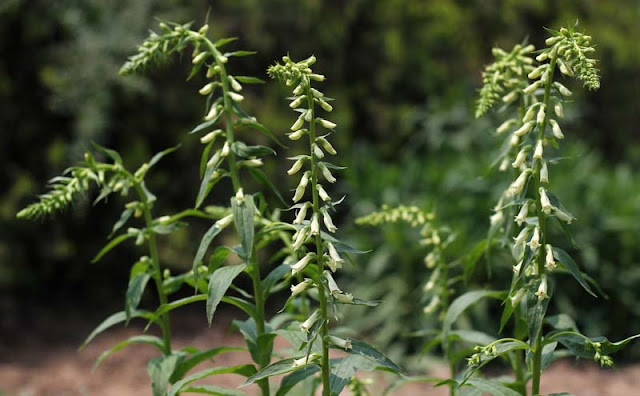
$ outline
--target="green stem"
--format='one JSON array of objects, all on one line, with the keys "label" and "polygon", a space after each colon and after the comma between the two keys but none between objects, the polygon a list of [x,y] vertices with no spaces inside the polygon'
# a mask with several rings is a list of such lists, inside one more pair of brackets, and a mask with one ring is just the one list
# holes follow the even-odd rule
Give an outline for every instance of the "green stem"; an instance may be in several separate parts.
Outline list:
[{"label": "green stem", "polygon": [[[156,235],[153,231],[153,221],[151,213],[151,205],[140,183],[135,180],[134,184],[136,191],[142,203],[142,207],[148,239],[149,251],[153,270],[152,277],[155,282],[160,304],[164,305],[168,303],[168,299],[163,287],[163,282],[157,246]],[[163,352],[166,357],[172,353],[171,343],[171,334],[169,314],[165,313],[160,316],[160,324],[163,340]]]},{"label": "green stem", "polygon": [[[538,252],[536,263],[539,276],[543,275],[545,270],[543,250],[546,245],[546,216],[542,209],[540,193],[540,178],[541,160],[537,160],[535,164],[534,176],[534,181],[536,201],[536,206],[541,245]],[[541,363],[542,357],[542,332],[540,331],[535,342],[533,347],[532,386],[532,395],[537,395],[540,391]],[[551,87],[557,58],[553,57],[550,62],[549,67],[549,73],[545,88],[543,103],[545,115],[542,125],[538,125],[537,130],[537,140],[544,140],[546,126],[549,116],[549,109],[548,107],[550,99]]]},{"label": "green stem", "polygon": [[[330,396],[330,372],[328,344],[326,340],[328,333],[327,297],[325,288],[322,280],[324,269],[324,253],[322,239],[319,232],[315,237],[317,266],[320,279],[318,279],[317,285],[320,303],[320,312],[322,323],[320,331],[322,346],[322,355],[321,366],[322,370],[323,396]],[[313,147],[316,140],[315,125],[315,117],[313,96],[308,85],[306,92],[308,107],[311,112],[311,120],[309,123],[309,135],[310,149],[311,187],[313,198],[312,200],[313,214],[318,216],[320,215],[319,200],[319,195],[317,186],[318,182],[318,174],[317,159],[314,152]]]}]

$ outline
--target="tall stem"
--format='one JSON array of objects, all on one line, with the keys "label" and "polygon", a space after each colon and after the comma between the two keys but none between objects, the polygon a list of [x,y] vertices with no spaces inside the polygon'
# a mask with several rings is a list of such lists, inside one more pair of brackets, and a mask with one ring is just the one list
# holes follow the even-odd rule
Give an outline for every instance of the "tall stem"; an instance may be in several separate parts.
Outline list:
[{"label": "tall stem", "polygon": [[[323,396],[330,396],[330,379],[329,350],[326,340],[328,332],[327,296],[323,281],[319,278],[317,285],[320,303],[320,312],[322,323],[320,331],[322,346],[322,357],[321,364],[322,370]],[[318,175],[317,158],[314,153],[313,146],[316,140],[314,103],[312,94],[308,85],[305,93],[307,98],[309,111],[311,111],[311,119],[309,123],[309,140],[311,177],[312,205],[314,215],[320,216],[319,199],[319,195],[317,186],[318,182]],[[319,232],[315,237],[316,253],[317,265],[319,276],[322,277],[324,272],[323,247],[322,239]]]},{"label": "tall stem", "polygon": [[[546,217],[542,209],[540,191],[539,192],[540,182],[540,178],[541,160],[537,160],[535,164],[534,175],[534,181],[536,200],[536,206],[541,245],[539,249],[536,262],[538,273],[542,276],[545,272],[543,251],[546,245]],[[534,346],[532,381],[532,395],[537,395],[540,391],[541,363],[542,357],[542,332],[540,331],[537,336]],[[549,106],[551,87],[557,58],[553,57],[550,62],[548,78],[546,82],[543,103],[545,115],[542,125],[538,125],[538,131],[537,140],[544,140],[546,126],[549,116]]]},{"label": "tall stem", "polygon": [[[149,252],[151,259],[152,267],[153,271],[152,276],[155,282],[160,304],[164,305],[168,303],[168,298],[164,291],[158,251],[157,246],[156,235],[153,231],[153,221],[151,213],[151,204],[139,181],[135,183],[135,188],[140,200],[142,203],[142,207],[148,239]],[[163,352],[166,356],[170,355],[172,351],[171,344],[171,334],[169,314],[165,313],[160,316],[160,324],[163,340]]]}]

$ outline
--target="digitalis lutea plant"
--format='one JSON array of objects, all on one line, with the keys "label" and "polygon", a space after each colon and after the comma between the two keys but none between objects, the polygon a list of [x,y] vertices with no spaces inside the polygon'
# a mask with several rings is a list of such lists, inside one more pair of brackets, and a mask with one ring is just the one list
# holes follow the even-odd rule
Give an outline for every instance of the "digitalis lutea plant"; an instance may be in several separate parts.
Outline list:
[{"label": "digitalis lutea plant", "polygon": [[[263,146],[251,146],[237,139],[237,133],[244,128],[255,129],[278,142],[269,131],[241,108],[243,83],[263,83],[255,77],[229,75],[227,64],[231,57],[252,55],[251,51],[237,51],[222,53],[220,48],[234,40],[227,38],[212,42],[206,35],[208,29],[206,25],[197,31],[191,30],[189,25],[161,24],[161,34],[153,33],[121,70],[125,74],[136,71],[175,52],[182,52],[189,43],[193,46],[191,78],[203,69],[208,81],[198,92],[207,98],[207,110],[202,123],[190,132],[201,133],[200,142],[205,145],[200,162],[201,185],[195,204],[196,209],[203,204],[215,184],[228,177],[231,181],[235,196],[230,198],[230,207],[222,210],[223,216],[213,224],[204,235],[193,261],[193,274],[196,281],[202,273],[208,280],[208,285],[197,289],[202,293],[186,299],[184,303],[207,300],[207,317],[210,324],[217,305],[222,301],[242,309],[250,318],[245,321],[234,321],[234,325],[239,329],[245,338],[255,366],[243,365],[233,372],[249,376],[270,363],[275,334],[265,319],[265,301],[286,268],[283,264],[264,279],[261,278],[257,249],[280,239],[277,230],[269,229],[273,222],[265,215],[268,210],[265,204],[258,199],[259,195],[244,194],[241,171],[245,170],[258,181],[272,187],[265,174],[258,169],[263,163],[261,156],[276,153],[270,148]],[[233,223],[241,244],[237,247],[220,246],[214,252],[208,266],[202,262],[214,238]],[[232,287],[232,280],[245,271],[252,280],[253,294],[242,292],[242,297],[225,296],[227,289]],[[221,372],[219,367],[205,372],[196,373],[175,384],[169,394],[195,389],[190,384],[198,379]],[[235,252],[244,264],[219,268],[225,260],[229,252]],[[257,381],[264,395],[270,395],[268,377]],[[211,391],[207,387],[198,386],[201,392]]]},{"label": "digitalis lutea plant", "polygon": [[[53,191],[40,197],[40,201],[29,206],[18,213],[19,218],[36,219],[71,205],[79,195],[88,195],[92,184],[96,185],[100,192],[94,203],[104,200],[110,195],[118,193],[125,197],[131,197],[120,217],[113,227],[111,235],[117,233],[128,223],[136,219],[142,219],[142,225],[132,227],[112,238],[93,260],[98,261],[110,251],[126,241],[133,239],[136,245],[147,247],[145,254],[132,266],[125,301],[125,309],[108,317],[88,337],[82,346],[87,344],[106,329],[134,318],[142,318],[148,321],[147,327],[153,324],[159,325],[161,337],[149,335],[137,335],[124,340],[105,352],[98,358],[96,365],[112,354],[131,344],[141,343],[155,346],[163,356],[149,360],[148,369],[154,395],[164,395],[169,384],[178,380],[189,370],[201,362],[217,354],[229,351],[236,348],[216,348],[204,351],[172,350],[169,311],[181,305],[180,300],[170,302],[168,297],[186,283],[194,287],[200,286],[191,273],[174,275],[167,269],[162,268],[157,241],[158,235],[169,234],[187,225],[181,219],[194,216],[210,218],[210,214],[194,209],[189,209],[170,215],[154,217],[153,210],[157,198],[146,186],[145,177],[151,168],[166,155],[174,151],[177,147],[160,152],[133,172],[128,171],[124,166],[120,155],[116,151],[93,144],[96,150],[111,159],[111,163],[101,162],[90,152],[86,152],[84,162],[67,170],[64,176],[51,179]],[[154,311],[138,309],[141,298],[150,279],[154,283],[158,298],[158,308]]]},{"label": "digitalis lutea plant", "polygon": [[[590,37],[571,29],[563,28],[559,31],[549,30],[551,36],[546,41],[547,48],[537,52],[536,61],[528,68],[526,87],[521,83],[511,90],[503,89],[505,102],[511,102],[513,98],[520,98],[521,108],[518,116],[504,122],[498,129],[498,133],[507,133],[509,145],[515,147],[515,155],[506,150],[500,160],[517,170],[517,175],[502,195],[491,220],[492,228],[501,228],[510,238],[509,225],[518,225],[510,248],[514,260],[512,280],[501,321],[501,329],[514,312],[517,320],[525,321],[527,328],[523,336],[516,334],[515,338],[503,338],[477,349],[477,353],[468,359],[468,370],[464,373],[461,383],[468,382],[477,388],[478,382],[470,376],[496,357],[503,357],[510,361],[516,374],[516,380],[510,387],[527,395],[526,383],[531,380],[531,395],[539,395],[541,373],[552,360],[558,344],[567,348],[568,352],[579,357],[592,358],[605,367],[613,364],[609,354],[621,348],[637,336],[613,344],[603,337],[590,338],[579,333],[572,319],[563,314],[552,317],[546,317],[548,304],[552,296],[557,275],[565,273],[572,275],[589,294],[595,296],[588,279],[569,255],[550,240],[547,225],[553,219],[569,236],[567,227],[575,218],[549,189],[549,166],[553,164],[552,147],[559,148],[559,142],[565,137],[557,120],[563,118],[563,103],[573,93],[556,79],[559,74],[580,79],[587,88],[594,90],[599,88],[599,78],[595,60],[590,57],[594,51]],[[516,363],[523,361],[514,351],[523,351],[526,355],[526,367]],[[481,97],[478,103],[478,114],[484,113],[486,107]],[[515,216],[504,216],[505,208],[515,208]],[[555,329],[543,335],[544,323],[551,325]],[[481,93],[492,89],[482,88]]]},{"label": "digitalis lutea plant", "polygon": [[[324,76],[313,72],[311,67],[317,60],[312,56],[303,61],[295,62],[285,55],[282,64],[276,64],[267,69],[270,76],[294,88],[289,107],[300,114],[291,127],[289,136],[290,140],[308,139],[308,151],[304,154],[289,158],[294,162],[287,173],[292,176],[301,175],[292,199],[294,203],[291,209],[296,209],[295,218],[289,226],[294,232],[291,246],[296,258],[290,265],[291,276],[300,281],[292,286],[290,301],[308,300],[300,307],[309,307],[317,301],[318,306],[309,310],[310,314],[289,330],[301,333],[299,338],[306,340],[298,345],[303,354],[273,363],[248,380],[247,384],[272,375],[291,373],[283,379],[282,384],[297,383],[319,372],[323,396],[338,395],[351,380],[357,370],[373,370],[377,365],[396,372],[403,372],[400,368],[375,349],[362,341],[345,339],[332,334],[329,329],[331,307],[337,320],[337,305],[342,304],[375,305],[375,302],[363,301],[340,289],[332,275],[342,267],[346,252],[358,252],[330,236],[338,230],[331,217],[334,207],[343,200],[333,200],[322,183],[335,183],[336,179],[332,171],[342,169],[326,161],[326,156],[338,154],[328,138],[337,124],[316,115],[320,108],[326,112],[332,112],[331,99],[312,86],[315,82],[323,82]],[[330,359],[329,348],[341,350],[351,355],[345,358]]]}]

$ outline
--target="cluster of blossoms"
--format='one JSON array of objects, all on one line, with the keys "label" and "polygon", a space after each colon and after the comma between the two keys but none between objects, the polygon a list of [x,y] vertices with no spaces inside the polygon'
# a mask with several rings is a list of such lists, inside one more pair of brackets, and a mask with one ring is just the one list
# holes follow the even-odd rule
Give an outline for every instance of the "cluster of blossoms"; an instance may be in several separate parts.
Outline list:
[{"label": "cluster of blossoms", "polygon": [[421,237],[420,244],[428,247],[429,251],[423,260],[427,268],[431,271],[429,277],[423,288],[425,300],[429,301],[422,310],[427,314],[439,312],[443,315],[447,308],[449,299],[448,264],[444,257],[444,251],[454,239],[455,236],[448,227],[443,227],[436,224],[436,215],[432,212],[426,211],[416,206],[406,206],[390,207],[384,204],[380,210],[356,219],[356,224],[376,226],[400,222],[408,224],[413,227],[421,227],[420,232]]},{"label": "cluster of blossoms", "polygon": [[[327,154],[333,155],[338,154],[328,139],[336,124],[328,120],[316,116],[317,106],[330,113],[333,108],[329,103],[332,99],[325,96],[322,92],[311,86],[313,82],[323,82],[325,76],[313,73],[311,67],[317,59],[313,56],[299,62],[294,62],[287,56],[283,56],[283,64],[277,63],[268,69],[269,75],[294,88],[289,107],[300,114],[290,129],[289,139],[298,140],[306,136],[309,140],[309,153],[292,157],[293,164],[287,172],[290,176],[301,175],[293,197],[292,209],[296,209],[296,216],[292,224],[297,229],[292,238],[292,247],[298,258],[296,262],[291,264],[291,275],[308,276],[297,284],[291,286],[292,297],[311,289],[317,289],[320,300],[320,308],[316,310],[299,326],[304,333],[316,331],[319,323],[324,343],[331,344],[344,349],[351,349],[351,341],[328,335],[326,328],[328,319],[326,307],[328,303],[352,304],[354,300],[353,295],[342,291],[331,275],[343,266],[344,261],[335,244],[335,239],[324,232],[335,233],[337,228],[334,224],[330,214],[342,200],[334,201],[321,184],[322,179],[328,183],[335,183],[336,179],[330,171],[341,168],[323,160]],[[323,135],[318,134],[317,126],[329,131]]]},{"label": "cluster of blossoms", "polygon": [[[558,147],[558,141],[565,137],[557,120],[563,118],[563,101],[573,93],[562,84],[554,80],[554,73],[557,69],[564,75],[581,79],[588,88],[597,89],[599,85],[594,60],[585,56],[594,50],[589,46],[589,37],[563,28],[546,40],[547,48],[538,52],[535,60],[539,63],[529,62],[527,77],[530,81],[525,87],[509,92],[503,99],[506,103],[519,97],[521,110],[518,117],[507,120],[497,128],[498,134],[508,134],[508,146],[514,149],[505,151],[500,169],[513,168],[518,174],[502,195],[494,210],[491,220],[492,227],[499,227],[512,218],[519,230],[515,236],[512,251],[517,263],[513,268],[515,274],[514,282],[519,282],[524,277],[532,279],[530,284],[538,288],[534,293],[541,301],[549,296],[549,282],[546,275],[556,268],[557,253],[555,248],[546,242],[545,226],[547,218],[555,218],[560,222],[570,224],[575,218],[560,203],[556,196],[546,189],[549,182],[549,146]],[[511,302],[515,307],[525,294],[523,289],[512,288]],[[527,194],[528,190],[533,192],[532,197]],[[529,190],[529,183],[533,183],[533,188]],[[509,213],[514,207],[516,212]]]}]

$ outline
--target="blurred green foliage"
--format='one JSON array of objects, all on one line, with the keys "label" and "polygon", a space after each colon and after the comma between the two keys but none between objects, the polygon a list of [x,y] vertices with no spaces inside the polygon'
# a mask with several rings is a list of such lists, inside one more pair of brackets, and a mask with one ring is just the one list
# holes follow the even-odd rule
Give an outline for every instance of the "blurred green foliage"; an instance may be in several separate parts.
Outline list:
[{"label": "blurred green foliage", "polygon": [[[210,2],[213,35],[241,37],[244,47],[258,51],[258,55],[237,65],[249,75],[261,75],[274,60],[287,52],[297,59],[315,53],[330,90],[341,104],[335,118],[341,128],[335,144],[347,154],[348,180],[335,187],[334,194],[348,193],[351,206],[342,208],[337,221],[350,228],[353,240],[374,251],[355,262],[365,272],[354,283],[368,290],[354,294],[386,299],[376,317],[355,319],[353,324],[401,353],[420,347],[399,336],[427,325],[412,310],[422,284],[423,256],[411,232],[391,227],[379,233],[350,225],[354,218],[379,208],[383,204],[412,204],[435,209],[440,219],[458,232],[455,249],[463,256],[486,233],[490,211],[501,188],[488,165],[497,148],[491,122],[472,120],[472,104],[483,64],[489,61],[492,45],[508,48],[527,37],[532,44],[540,44],[545,36],[541,26],[554,27],[580,19],[580,25],[595,38],[602,71],[602,89],[576,99],[565,133],[573,156],[551,182],[579,219],[573,229],[582,248],[580,264],[600,282],[609,299],[592,300],[570,283],[556,301],[581,321],[586,333],[604,333],[617,340],[640,326],[639,295],[640,153],[637,127],[640,123],[640,23],[640,8],[635,0],[597,1],[398,0],[302,1],[215,0],[207,2],[96,0],[37,1],[7,0],[0,5],[0,128],[2,132],[0,182],[0,293],[4,302],[0,307],[1,324],[16,305],[42,300],[63,302],[80,292],[95,309],[119,304],[123,291],[112,286],[125,284],[126,270],[133,256],[124,251],[107,263],[89,267],[88,261],[100,246],[119,205],[100,205],[91,217],[82,209],[37,226],[15,220],[15,213],[42,190],[43,183],[77,159],[91,140],[120,149],[124,157],[140,162],[150,154],[180,142],[187,147],[171,159],[181,164],[159,166],[152,189],[165,192],[169,207],[193,198],[198,188],[197,169],[176,175],[172,169],[185,169],[198,143],[185,134],[203,111],[196,91],[201,81],[183,84],[187,67],[182,60],[164,67],[151,78],[121,78],[116,75],[121,64],[154,24],[153,18],[203,22]],[[281,87],[271,83],[246,94],[249,110],[276,132],[286,130],[290,122]],[[202,231],[196,227],[162,243],[162,248],[172,253],[174,267],[188,266]],[[488,307],[481,307],[474,317],[476,328],[496,331],[497,324]],[[491,280],[479,269],[477,283],[492,282],[509,268],[497,255]],[[284,169],[265,169],[278,176]],[[292,188],[282,177],[280,188]]]}]

